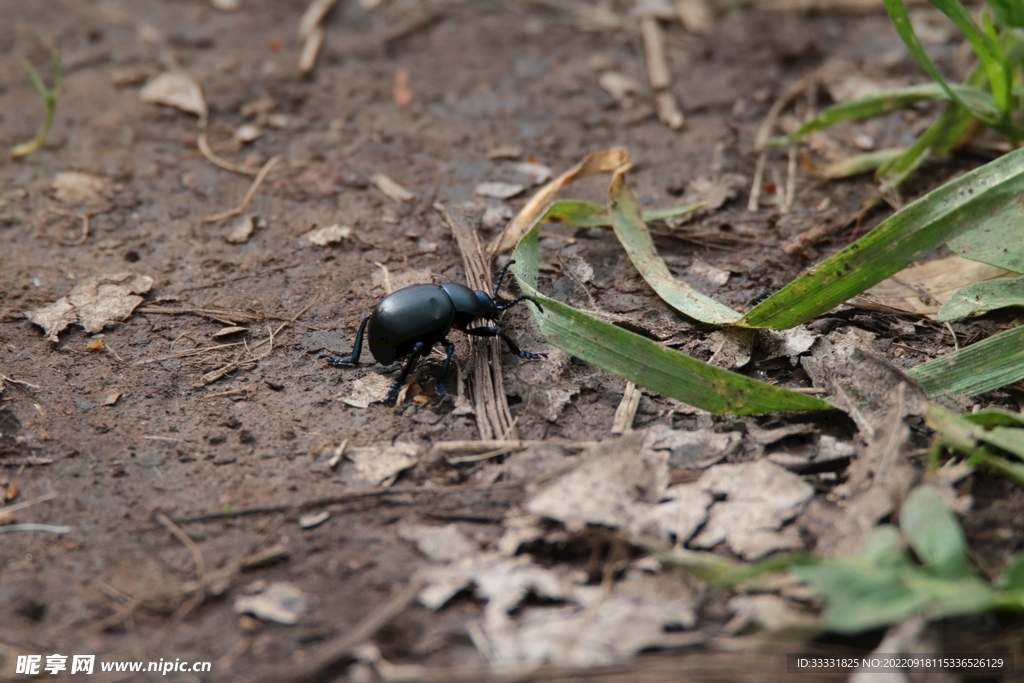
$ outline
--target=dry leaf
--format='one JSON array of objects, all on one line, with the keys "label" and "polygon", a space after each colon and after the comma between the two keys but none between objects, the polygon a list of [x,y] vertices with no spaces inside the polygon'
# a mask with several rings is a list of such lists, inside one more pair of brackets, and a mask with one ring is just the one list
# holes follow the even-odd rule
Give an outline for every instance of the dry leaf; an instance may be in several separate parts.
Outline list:
[{"label": "dry leaf", "polygon": [[110,185],[104,178],[88,173],[72,171],[58,173],[54,178],[51,187],[54,192],[54,199],[67,208],[76,208],[89,213],[98,213],[110,205],[107,196],[110,191]]},{"label": "dry leaf", "polygon": [[309,608],[309,600],[305,593],[292,584],[283,582],[276,582],[271,584],[261,593],[251,596],[239,596],[234,603],[234,609],[237,614],[248,613],[260,619],[267,620],[286,625],[294,625]]},{"label": "dry leaf", "polygon": [[34,323],[43,328],[48,340],[55,343],[59,341],[58,335],[71,324],[78,323],[89,333],[99,333],[108,323],[125,320],[144,299],[137,294],[143,294],[151,290],[154,280],[147,276],[126,272],[91,277],[83,281],[72,290],[70,294],[47,306],[27,312],[26,316]]},{"label": "dry leaf", "polygon": [[122,393],[118,391],[113,391],[104,396],[100,403],[101,406],[113,406],[118,400]]},{"label": "dry leaf", "polygon": [[326,246],[330,244],[340,243],[351,236],[353,229],[349,226],[344,226],[336,223],[335,225],[319,228],[307,233],[303,236],[305,240],[316,246]]},{"label": "dry leaf", "polygon": [[538,185],[547,182],[553,174],[552,169],[544,165],[531,162],[521,162],[513,165],[512,168],[515,172],[523,175],[527,177],[532,185]]},{"label": "dry leaf", "polygon": [[247,242],[255,229],[255,216],[248,216],[241,219],[237,222],[225,239],[228,243],[235,244],[242,244]]},{"label": "dry leaf", "polygon": [[415,198],[414,194],[384,174],[378,173],[370,177],[370,182],[387,197],[393,201],[398,202],[410,201]]},{"label": "dry leaf", "polygon": [[476,195],[487,197],[501,199],[508,199],[522,193],[526,188],[522,185],[500,182],[485,182],[477,185],[474,191]]},{"label": "dry leaf", "polygon": [[468,538],[459,530],[457,525],[451,524],[444,526],[433,526],[418,524],[400,524],[396,529],[397,535],[404,540],[416,545],[419,551],[433,562],[452,562],[480,551],[478,544]]},{"label": "dry leaf", "polygon": [[631,100],[630,96],[640,91],[642,87],[638,81],[615,71],[606,71],[599,76],[599,86],[621,104],[628,104]]},{"label": "dry leaf", "polygon": [[159,75],[144,86],[140,92],[141,99],[147,103],[167,105],[198,116],[200,125],[204,127],[208,117],[208,110],[200,86],[189,76],[185,73],[180,71],[170,71]]},{"label": "dry leaf", "polygon": [[419,448],[413,444],[399,442],[393,445],[377,445],[347,449],[339,473],[350,489],[363,489],[390,486],[401,472],[416,465],[418,461]]}]

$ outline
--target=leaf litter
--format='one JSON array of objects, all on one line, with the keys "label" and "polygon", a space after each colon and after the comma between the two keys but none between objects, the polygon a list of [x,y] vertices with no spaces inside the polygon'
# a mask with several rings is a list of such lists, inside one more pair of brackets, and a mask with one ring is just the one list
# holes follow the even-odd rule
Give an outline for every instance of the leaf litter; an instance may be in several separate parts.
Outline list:
[{"label": "leaf litter", "polygon": [[55,343],[59,341],[58,335],[72,324],[79,324],[89,333],[98,333],[111,323],[123,321],[145,300],[140,295],[149,292],[155,282],[151,277],[129,272],[94,276],[82,281],[66,296],[62,297],[52,304],[27,312],[26,317],[44,330],[48,340]]}]

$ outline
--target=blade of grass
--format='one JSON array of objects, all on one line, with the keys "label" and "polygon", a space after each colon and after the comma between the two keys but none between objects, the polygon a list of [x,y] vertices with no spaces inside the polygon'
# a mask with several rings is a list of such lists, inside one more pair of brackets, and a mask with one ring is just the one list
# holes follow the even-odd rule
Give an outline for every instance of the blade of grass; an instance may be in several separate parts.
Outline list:
[{"label": "blade of grass", "polygon": [[[913,29],[909,15],[902,0],[883,0],[886,9],[898,34],[911,53],[932,79],[945,90],[949,98],[970,111],[976,117],[993,126],[998,125],[1001,110],[993,102],[991,107],[974,108],[956,93],[928,56],[918,39]],[[983,61],[991,56],[986,48],[984,57],[979,54]],[[991,78],[993,72],[989,69],[989,65],[985,64],[986,70]],[[971,24],[977,33],[977,28],[971,20]],[[969,41],[972,36],[968,35]]]},{"label": "blade of grass", "polygon": [[937,320],[941,322],[951,321],[985,312],[1013,306],[1024,306],[1024,277],[1012,280],[1006,279],[978,282],[962,287],[949,296],[938,311]]},{"label": "blade of grass", "polygon": [[[544,215],[544,221],[576,228],[599,227],[610,227],[612,222],[606,206],[584,200],[567,199],[554,202]],[[705,206],[706,202],[697,202],[691,204],[674,207],[643,212],[642,216],[645,223],[653,222],[691,213]]]},{"label": "blade of grass", "polygon": [[644,279],[664,301],[680,312],[696,320],[712,324],[721,325],[738,321],[742,315],[692,288],[672,275],[663,259],[659,256],[639,210],[635,198],[624,182],[624,170],[620,169],[614,174],[608,190],[608,209],[615,233],[631,261]]},{"label": "blade of grass", "polygon": [[873,286],[950,239],[975,226],[980,221],[989,220],[1002,212],[1017,211],[1016,203],[1024,191],[1024,149],[1014,151],[944,185],[903,208],[863,237],[828,259],[818,264],[778,292],[756,306],[737,323],[745,327],[784,329],[807,321]]},{"label": "blade of grass", "polygon": [[52,125],[58,100],[61,92],[63,75],[61,61],[58,53],[55,50],[52,54],[55,80],[53,89],[47,89],[40,76],[27,60],[23,60],[22,64],[30,79],[44,101],[45,107],[45,118],[36,136],[31,141],[17,145],[11,149],[11,156],[16,159],[36,151],[43,145]]},{"label": "blade of grass", "polygon": [[663,346],[649,339],[595,318],[540,293],[537,289],[538,247],[538,219],[521,239],[514,252],[513,272],[524,294],[535,297],[543,307],[543,313],[530,309],[545,340],[577,358],[652,390],[714,413],[757,414],[779,411],[826,410],[832,406],[819,399],[765,383],[709,364]]},{"label": "blade of grass", "polygon": [[949,248],[964,258],[984,263],[1016,273],[1024,273],[1024,243],[1021,239],[1024,222],[1024,208],[1018,204],[1016,212],[1010,211],[983,222],[973,229],[949,241]]},{"label": "blade of grass", "polygon": [[891,164],[906,151],[902,148],[891,148],[855,155],[845,159],[822,166],[813,165],[811,171],[817,176],[828,179],[840,179],[877,170]]},{"label": "blade of grass", "polygon": [[905,374],[919,382],[930,396],[937,397],[948,393],[972,396],[996,389],[1024,379],[1024,325],[1004,331],[975,344],[917,366]]}]

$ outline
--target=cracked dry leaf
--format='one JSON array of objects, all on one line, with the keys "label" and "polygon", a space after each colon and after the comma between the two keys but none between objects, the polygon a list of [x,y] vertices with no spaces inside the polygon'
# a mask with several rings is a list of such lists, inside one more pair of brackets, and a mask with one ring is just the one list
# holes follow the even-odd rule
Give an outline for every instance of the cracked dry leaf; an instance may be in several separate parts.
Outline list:
[{"label": "cracked dry leaf", "polygon": [[747,560],[759,559],[773,552],[799,549],[803,545],[795,526],[784,527],[785,523],[794,518],[814,495],[814,488],[800,477],[764,459],[749,463],[717,465],[705,472],[697,482],[701,490],[720,498],[725,497],[711,507],[706,525],[689,545],[700,548],[711,548],[725,541],[731,550]]},{"label": "cracked dry leaf", "polygon": [[167,105],[198,116],[200,126],[205,125],[208,117],[208,109],[199,84],[183,71],[170,71],[159,75],[147,83],[140,92],[141,99],[146,103]]},{"label": "cracked dry leaf", "polygon": [[262,620],[267,620],[286,625],[295,625],[308,610],[309,606],[309,597],[295,585],[284,582],[276,582],[271,584],[262,592],[256,595],[248,596],[239,596],[234,603],[235,612],[241,614],[246,613],[251,614]]},{"label": "cracked dry leaf", "polygon": [[371,372],[364,376],[354,379],[349,386],[349,394],[339,396],[342,402],[349,406],[366,409],[372,403],[383,400],[390,388],[392,380],[382,375]]},{"label": "cracked dry leaf", "polygon": [[519,363],[510,371],[506,386],[510,393],[519,395],[523,398],[524,408],[552,422],[557,421],[562,411],[574,395],[579,394],[579,383],[570,379],[567,372],[571,357],[562,350],[552,347],[547,350],[548,356],[545,363]]},{"label": "cracked dry leaf", "polygon": [[456,524],[450,524],[443,526],[435,526],[419,524],[400,524],[396,529],[397,535],[402,539],[414,544],[421,553],[433,562],[450,562],[471,555],[479,550],[478,544],[467,537],[461,532]]},{"label": "cracked dry leaf", "polygon": [[640,450],[668,451],[669,455],[669,466],[674,469],[701,469],[711,466],[735,450],[744,438],[739,431],[723,432],[716,432],[711,429],[701,429],[692,431],[682,430],[674,430],[664,425],[656,425],[649,429]]},{"label": "cracked dry leaf", "polygon": [[396,443],[392,445],[380,445],[352,448],[345,452],[344,463],[341,467],[341,477],[349,488],[356,490],[390,486],[401,472],[416,465],[418,461],[419,447],[408,443]]},{"label": "cracked dry leaf", "polygon": [[348,238],[352,235],[352,227],[338,224],[319,228],[305,234],[302,238],[310,243],[317,246],[325,246],[332,244],[339,243]]},{"label": "cracked dry leaf", "polygon": [[609,664],[616,660],[633,656],[644,650],[693,644],[698,635],[679,632],[691,628],[696,624],[695,599],[680,583],[632,571],[624,580],[614,585],[607,596],[599,587],[577,587],[574,593],[577,604],[552,607],[527,607],[512,619],[485,618],[481,636],[487,640],[483,644],[492,655],[491,664],[496,668],[514,666],[536,667],[545,664],[579,667],[590,667]]},{"label": "cracked dry leaf", "polygon": [[126,319],[143,300],[142,294],[149,292],[154,281],[151,277],[128,272],[95,276],[83,281],[72,290],[70,294],[49,305],[27,312],[26,316],[34,323],[43,328],[48,340],[55,343],[59,341],[58,335],[71,324],[78,323],[89,333],[98,333],[109,323]]},{"label": "cracked dry leaf", "polygon": [[572,470],[545,485],[530,498],[525,507],[528,512],[561,521],[570,532],[579,532],[589,524],[620,528],[636,525],[644,520],[647,507],[659,502],[669,483],[667,451],[641,450],[645,432],[633,432],[619,439],[602,442],[580,457]]},{"label": "cracked dry leaf", "polygon": [[67,171],[56,174],[51,184],[54,199],[66,208],[80,210],[85,213],[101,213],[111,206],[108,196],[111,192],[111,187],[107,180],[99,176],[88,173],[73,171]]}]

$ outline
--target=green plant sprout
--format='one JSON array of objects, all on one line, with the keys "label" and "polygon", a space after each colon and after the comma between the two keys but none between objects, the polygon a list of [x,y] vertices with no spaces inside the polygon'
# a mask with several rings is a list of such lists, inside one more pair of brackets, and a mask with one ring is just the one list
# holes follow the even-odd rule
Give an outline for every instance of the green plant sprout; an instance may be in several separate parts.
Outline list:
[{"label": "green plant sprout", "polygon": [[60,95],[62,84],[62,66],[58,52],[52,51],[52,58],[54,69],[54,85],[53,89],[47,89],[41,78],[29,61],[23,60],[22,65],[33,84],[44,100],[46,108],[46,115],[43,123],[34,139],[28,142],[17,145],[11,149],[12,158],[19,158],[37,151],[43,144],[50,130],[54,117],[57,101]]},{"label": "green plant sprout", "polygon": [[[1024,88],[1014,80],[1024,56],[1024,3],[1019,0],[989,0],[990,13],[984,13],[980,27],[959,0],[930,0],[931,4],[942,12],[963,32],[979,62],[963,83],[949,83],[925,52],[915,33],[903,0],[883,0],[898,35],[931,79],[932,83],[885,91],[841,102],[827,108],[788,135],[771,139],[770,145],[788,144],[839,121],[857,119],[890,112],[923,101],[948,100],[940,117],[907,148],[859,155],[843,164],[853,173],[875,170],[883,194],[896,189],[932,154],[944,154],[967,144],[987,127],[997,130],[1015,147],[1024,142],[1024,128],[1021,123],[1024,106]],[[840,169],[833,169],[833,177],[842,174]]]}]

